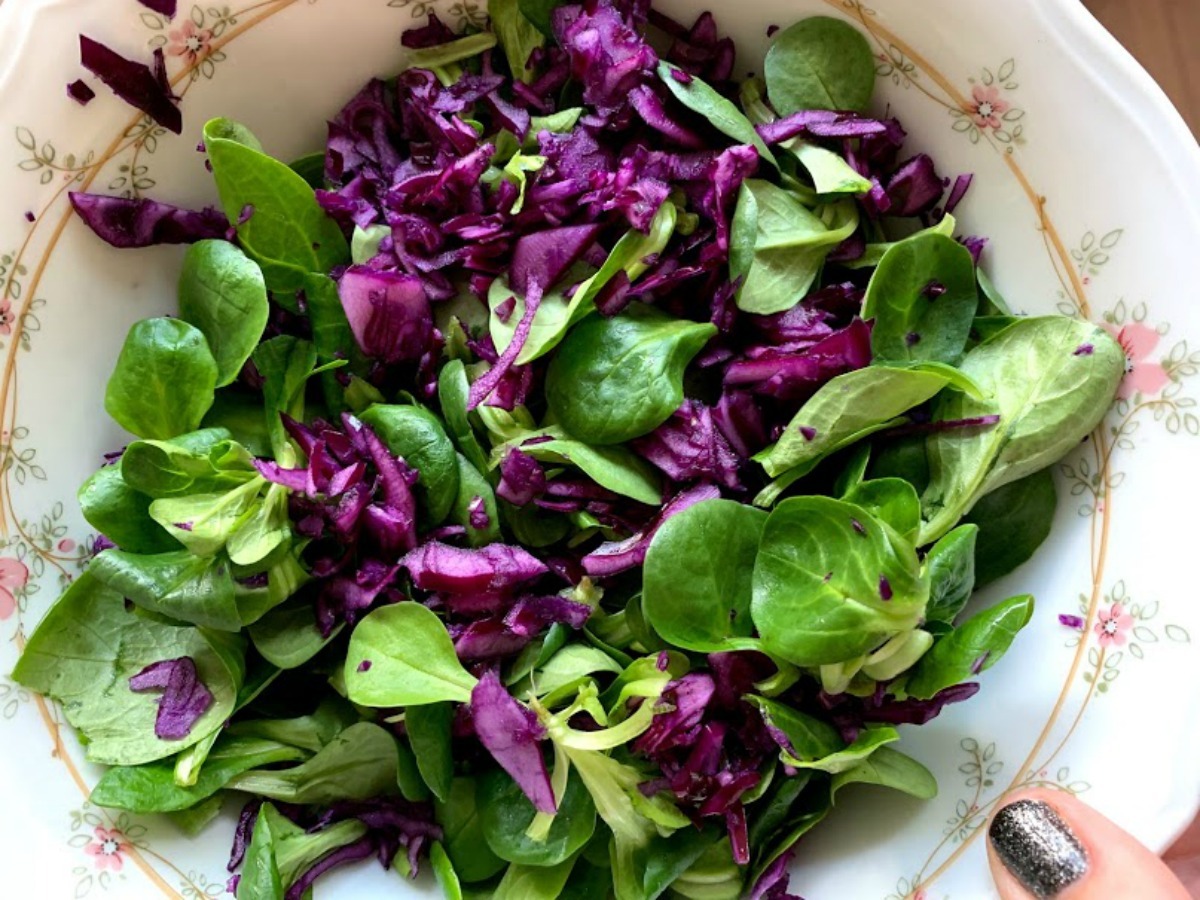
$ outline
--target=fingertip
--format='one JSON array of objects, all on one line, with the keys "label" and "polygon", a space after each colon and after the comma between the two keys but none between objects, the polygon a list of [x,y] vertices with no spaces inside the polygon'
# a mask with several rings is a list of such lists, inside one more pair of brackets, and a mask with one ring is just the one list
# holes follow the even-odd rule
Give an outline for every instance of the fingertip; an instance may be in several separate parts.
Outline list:
[{"label": "fingertip", "polygon": [[1031,897],[1064,900],[1140,900],[1151,896],[1159,900],[1188,900],[1189,894],[1156,855],[1120,828],[1069,793],[1053,789],[1030,788],[1006,796],[988,823],[988,855],[994,878],[1004,900],[1027,900]]}]

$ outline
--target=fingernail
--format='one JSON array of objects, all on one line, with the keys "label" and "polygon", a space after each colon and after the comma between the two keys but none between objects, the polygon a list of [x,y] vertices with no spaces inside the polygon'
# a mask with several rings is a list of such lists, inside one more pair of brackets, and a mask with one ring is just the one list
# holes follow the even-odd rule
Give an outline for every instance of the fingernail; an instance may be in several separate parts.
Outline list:
[{"label": "fingernail", "polygon": [[1013,876],[1036,898],[1052,898],[1084,876],[1088,868],[1088,853],[1069,826],[1049,804],[1040,801],[1020,800],[1003,808],[995,815],[989,830],[989,838],[998,857]]}]

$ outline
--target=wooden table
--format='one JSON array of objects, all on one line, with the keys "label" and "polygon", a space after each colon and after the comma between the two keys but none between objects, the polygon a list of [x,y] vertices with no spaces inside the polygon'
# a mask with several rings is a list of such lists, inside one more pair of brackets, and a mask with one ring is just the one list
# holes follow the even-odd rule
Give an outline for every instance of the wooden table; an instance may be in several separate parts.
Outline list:
[{"label": "wooden table", "polygon": [[1200,0],[1083,0],[1089,9],[1144,65],[1171,97],[1191,126],[1194,133],[1200,136]]}]

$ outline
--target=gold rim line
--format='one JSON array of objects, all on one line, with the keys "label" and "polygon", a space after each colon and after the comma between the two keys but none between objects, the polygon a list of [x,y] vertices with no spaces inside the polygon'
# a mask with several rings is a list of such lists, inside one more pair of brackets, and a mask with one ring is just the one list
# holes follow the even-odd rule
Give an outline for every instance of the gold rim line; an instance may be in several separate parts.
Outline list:
[{"label": "gold rim line", "polygon": [[[52,756],[60,760],[76,785],[85,798],[90,796],[90,789],[67,749],[61,738],[61,728],[52,715],[47,701],[41,694],[34,692],[33,696],[41,719],[53,741]],[[140,853],[139,849],[132,844],[128,844],[129,849],[125,852],[134,863],[167,897],[182,900],[182,895],[167,882]],[[19,652],[24,650],[24,640],[18,638]],[[110,824],[115,825],[109,816]]]},{"label": "gold rim line", "polygon": [[[25,318],[54,252],[74,212],[69,207],[58,220],[30,279],[23,287],[24,294],[12,334],[0,389],[0,419],[8,418],[10,395],[15,409],[16,397],[11,395],[15,382],[16,364]],[[41,719],[53,743],[52,756],[60,760],[85,799],[90,796],[90,789],[62,740],[60,726],[55,722],[45,698],[35,693],[35,702]],[[241,35],[294,4],[298,0],[268,0],[248,8],[264,10],[249,20],[236,26],[210,45],[212,50],[220,49]],[[127,854],[137,867],[166,897],[178,900],[183,898],[143,856],[140,849],[130,843]],[[119,136],[112,141],[80,184],[80,190],[87,190],[105,166],[121,148],[126,132],[142,118],[140,114],[131,118]],[[27,234],[13,263],[13,271],[5,285],[6,295],[16,273],[16,268],[37,230],[36,224]],[[191,75],[195,64],[181,70],[171,81],[172,87]],[[59,188],[46,210],[52,206],[74,182],[72,178]],[[183,874],[169,861],[154,852],[155,857],[178,874]],[[4,534],[7,534],[7,517],[0,514]],[[18,635],[18,653],[23,650],[24,640]],[[7,475],[0,490],[7,489]],[[12,509],[11,498],[6,505]]]},{"label": "gold rim line", "polygon": [[[1052,711],[1028,755],[1010,785],[1001,795],[1008,793],[1024,781],[1028,769],[1047,742],[1061,715],[1088,647],[1087,640],[1096,616],[1106,562],[1111,518],[1111,497],[1106,494],[1101,528],[1100,547],[1092,568],[1093,584],[1084,633]],[[1075,292],[1074,304],[1082,317],[1090,319],[1091,309],[1081,277],[1072,264],[1068,251],[1046,210],[1046,198],[1037,192],[1012,154],[997,150],[1037,213],[1040,227],[1053,247],[1052,260],[1056,254]],[[860,2],[848,8],[865,30],[879,39],[880,35],[923,71],[962,109],[968,109],[966,96],[920,53],[878,21],[869,21]],[[930,885],[950,868],[979,834],[978,828],[966,836],[949,856],[927,877],[919,878],[909,891],[909,896]],[[848,7],[837,0],[825,0],[826,4],[845,12]],[[1086,700],[1068,733],[1068,738],[1086,710]],[[1104,453],[1103,477],[1107,480],[1109,454]],[[1095,439],[1105,446],[1102,426],[1095,432]],[[1065,739],[1056,749],[1050,760],[1065,746]]]},{"label": "gold rim line", "polygon": [[[45,251],[24,290],[21,308],[21,314],[17,317],[0,387],[0,417],[8,400],[17,353],[24,326],[24,319],[35,296],[51,257],[63,232],[73,216],[73,209],[66,209],[51,234]],[[267,0],[266,4],[260,3],[250,9],[263,8],[263,12],[236,26],[211,43],[210,50],[219,50],[244,33],[293,4],[298,0]],[[91,171],[80,184],[80,190],[85,191],[90,187],[106,164],[113,158],[125,137],[125,133],[140,121],[143,114],[139,114],[130,119],[120,135],[112,141],[94,165]],[[170,82],[173,87],[190,76],[197,64],[193,64],[182,69]],[[35,229],[31,229],[24,246],[29,243]],[[270,3],[272,8],[264,8]]]},{"label": "gold rim line", "polygon": [[[1047,200],[1036,191],[1011,153],[996,150],[1001,153],[1007,166],[1017,179],[1031,203],[1036,209],[1056,252],[1062,260],[1077,296],[1077,305],[1084,318],[1090,318],[1090,309],[1081,279],[1070,262],[1070,256],[1056,228],[1043,210]],[[929,76],[951,99],[960,110],[967,111],[970,106],[967,97],[922,54],[877,20],[869,20],[860,4],[854,4],[853,15],[862,25],[864,29],[873,34],[878,31],[906,57]],[[845,11],[845,5],[837,0],[823,0],[827,5]]]}]

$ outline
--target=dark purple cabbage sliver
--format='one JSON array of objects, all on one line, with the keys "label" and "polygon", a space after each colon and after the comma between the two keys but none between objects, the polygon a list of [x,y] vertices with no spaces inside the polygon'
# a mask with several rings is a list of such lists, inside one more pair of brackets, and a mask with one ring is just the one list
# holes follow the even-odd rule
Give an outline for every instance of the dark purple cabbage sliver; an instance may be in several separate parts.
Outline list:
[{"label": "dark purple cabbage sliver", "polygon": [[512,698],[493,670],[488,671],[473,688],[470,704],[475,730],[479,740],[505,771],[511,775],[537,810],[551,815],[558,810],[539,743],[546,735],[535,714]]},{"label": "dark purple cabbage sliver", "polygon": [[187,737],[196,723],[214,703],[214,697],[199,678],[195,663],[189,656],[151,664],[129,679],[129,689],[136,693],[163,690],[156,716],[155,735],[164,740],[181,740]]},{"label": "dark purple cabbage sliver", "polygon": [[229,224],[223,213],[210,207],[198,212],[143,198],[133,199],[70,191],[69,198],[77,214],[99,237],[114,247],[125,249],[146,247],[163,244],[187,244],[206,239],[224,239],[229,232]]},{"label": "dark purple cabbage sliver", "polygon": [[177,0],[138,0],[139,3],[147,8],[164,16],[169,19],[173,18],[176,14],[177,8]]},{"label": "dark purple cabbage sliver", "polygon": [[77,80],[68,84],[66,89],[69,96],[81,105],[85,106],[95,97],[95,93],[93,89],[81,79]]},{"label": "dark purple cabbage sliver", "polygon": [[145,113],[161,126],[176,134],[182,133],[182,115],[169,88],[157,77],[149,66],[127,59],[104,45],[84,35],[80,35],[81,63],[126,102]]}]

